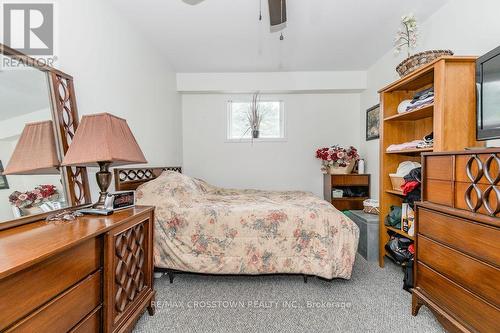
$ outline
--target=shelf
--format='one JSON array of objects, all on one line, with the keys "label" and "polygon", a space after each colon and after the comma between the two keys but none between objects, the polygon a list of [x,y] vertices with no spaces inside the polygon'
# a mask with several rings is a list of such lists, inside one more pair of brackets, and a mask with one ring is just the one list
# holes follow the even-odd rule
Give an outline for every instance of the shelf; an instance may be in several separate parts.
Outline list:
[{"label": "shelf", "polygon": [[392,190],[387,190],[384,192],[391,194],[399,196],[404,196],[404,195],[402,191]]},{"label": "shelf", "polygon": [[384,121],[402,121],[417,120],[432,117],[434,109],[434,105],[432,104],[418,109],[395,115],[384,118]]},{"label": "shelf", "polygon": [[387,151],[384,153],[389,154],[394,154],[413,155],[417,155],[423,152],[432,152],[433,150],[433,148],[422,148],[420,149],[411,149],[395,151]]},{"label": "shelf", "polygon": [[332,201],[363,201],[369,198],[367,197],[343,197],[341,198],[332,198]]},{"label": "shelf", "polygon": [[[443,61],[446,63],[460,63],[465,64],[469,63],[475,66],[476,57],[464,56],[442,56],[425,65],[422,66],[413,72],[407,75],[383,88],[378,93],[387,92],[415,90],[420,89],[424,86],[430,84],[435,84],[434,79],[434,66],[439,62]],[[453,83],[449,83],[450,87]]]},{"label": "shelf", "polygon": [[[385,226],[384,219],[390,212],[390,207],[400,205],[405,197],[402,193],[393,188],[388,175],[396,170],[401,162],[408,160],[418,162],[425,153],[447,150],[461,150],[465,147],[477,145],[475,134],[475,57],[466,57],[444,56],[420,67],[416,70],[379,90],[381,107],[380,132],[380,168],[379,172],[380,190],[379,206],[381,218],[379,222],[379,264],[382,268],[384,264],[384,247],[389,239],[388,232],[401,235],[413,240],[417,237],[410,237],[403,231]],[[434,86],[435,100],[433,104],[400,114],[396,111],[403,100],[412,99],[417,92]],[[434,147],[418,149],[405,149],[403,144],[397,151],[386,152],[386,148],[393,144],[408,142],[421,139],[433,131],[435,135]]]},{"label": "shelf", "polygon": [[405,232],[403,230],[392,227],[385,225],[385,228],[394,232],[411,240],[414,240],[414,237],[410,236]]}]

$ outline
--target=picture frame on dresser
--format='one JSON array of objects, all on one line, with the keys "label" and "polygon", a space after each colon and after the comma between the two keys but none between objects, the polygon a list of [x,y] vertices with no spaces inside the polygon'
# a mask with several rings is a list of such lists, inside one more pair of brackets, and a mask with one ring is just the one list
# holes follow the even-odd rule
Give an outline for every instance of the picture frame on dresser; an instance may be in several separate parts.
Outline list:
[{"label": "picture frame on dresser", "polygon": [[366,141],[368,141],[375,140],[380,138],[380,104],[378,104],[366,110]]}]

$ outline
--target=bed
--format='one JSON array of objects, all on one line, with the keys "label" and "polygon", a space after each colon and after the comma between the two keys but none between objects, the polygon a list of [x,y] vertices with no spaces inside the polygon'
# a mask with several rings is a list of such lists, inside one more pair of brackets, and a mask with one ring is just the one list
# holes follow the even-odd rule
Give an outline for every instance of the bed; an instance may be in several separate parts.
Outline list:
[{"label": "bed", "polygon": [[207,274],[251,275],[272,274],[300,274],[304,276],[315,276],[330,280],[334,278],[350,279],[359,240],[359,229],[351,220],[327,202],[307,192],[280,192],[253,190],[237,190],[220,188],[182,174],[181,168],[115,169],[115,186],[117,190],[136,190],[137,204],[155,206],[155,270],[168,272],[172,281],[174,272],[185,272]]}]

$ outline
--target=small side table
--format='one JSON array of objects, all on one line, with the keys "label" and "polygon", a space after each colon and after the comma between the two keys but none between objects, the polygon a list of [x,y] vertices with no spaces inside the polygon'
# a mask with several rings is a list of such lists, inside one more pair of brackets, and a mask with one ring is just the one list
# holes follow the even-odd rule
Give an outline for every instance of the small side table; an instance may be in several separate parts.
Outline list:
[{"label": "small side table", "polygon": [[[352,174],[338,175],[324,174],[324,199],[330,202],[339,210],[363,210],[363,201],[370,197],[370,174]],[[341,189],[346,191],[351,190],[362,192],[363,196],[345,196],[341,198],[332,198],[332,189]]]}]

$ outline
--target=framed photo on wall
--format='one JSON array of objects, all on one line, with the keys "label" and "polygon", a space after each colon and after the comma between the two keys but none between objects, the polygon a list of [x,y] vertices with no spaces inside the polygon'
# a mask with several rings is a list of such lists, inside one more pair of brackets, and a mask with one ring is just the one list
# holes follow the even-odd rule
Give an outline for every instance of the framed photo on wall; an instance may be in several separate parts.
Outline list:
[{"label": "framed photo on wall", "polygon": [[380,104],[378,104],[368,109],[366,113],[366,141],[377,139],[379,139],[380,135]]},{"label": "framed photo on wall", "polygon": [[[0,190],[5,189],[9,189],[9,187],[7,179],[5,175],[1,175],[0,173]],[[4,170],[1,160],[0,161],[0,172],[1,174]]]}]

